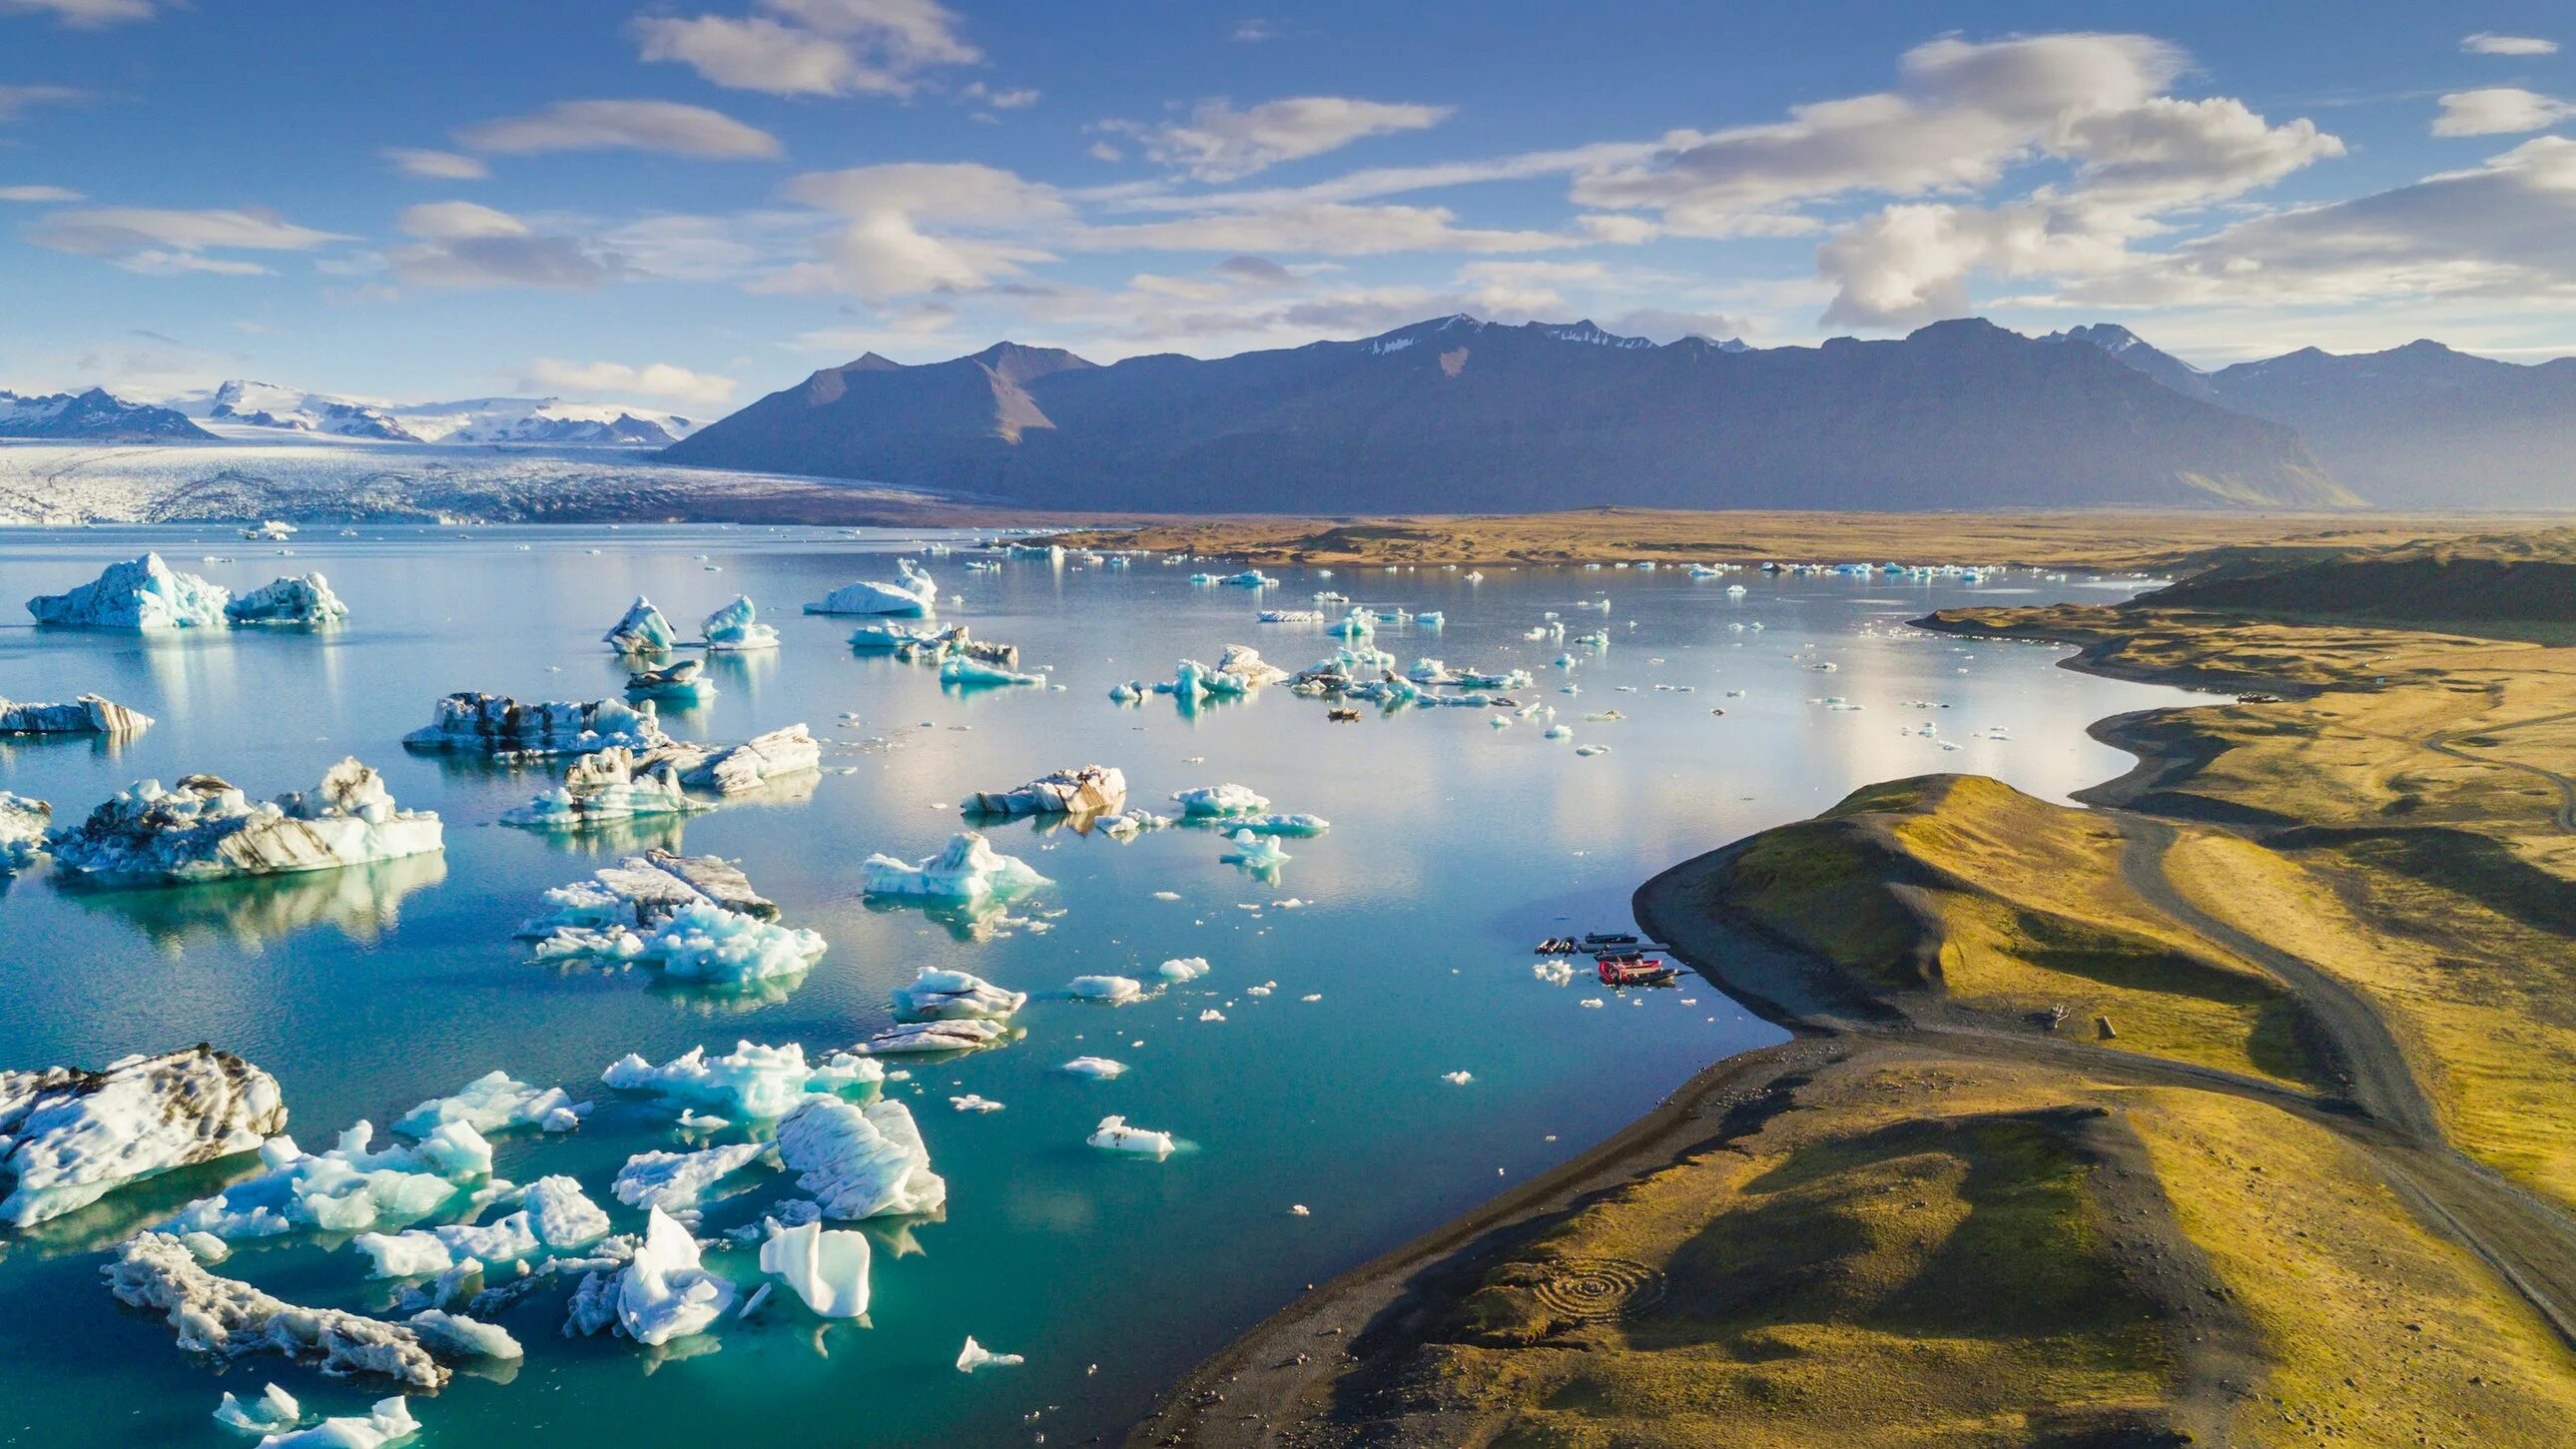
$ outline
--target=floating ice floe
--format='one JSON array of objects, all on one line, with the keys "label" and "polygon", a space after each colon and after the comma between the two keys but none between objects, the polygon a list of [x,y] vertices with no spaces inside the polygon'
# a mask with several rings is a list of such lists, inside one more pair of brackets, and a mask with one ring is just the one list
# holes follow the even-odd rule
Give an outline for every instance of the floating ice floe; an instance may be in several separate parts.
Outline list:
[{"label": "floating ice floe", "polygon": [[404,1398],[395,1396],[376,1401],[365,1416],[333,1416],[307,1428],[262,1437],[255,1449],[381,1449],[416,1435],[420,1427]]},{"label": "floating ice floe", "polygon": [[798,1173],[798,1187],[819,1204],[826,1218],[849,1220],[883,1216],[914,1216],[938,1211],[946,1203],[947,1185],[931,1168],[929,1155],[909,1109],[900,1101],[881,1100],[862,1106],[836,1098],[816,1098],[801,1106],[778,1124],[777,1149],[786,1169]]},{"label": "floating ice floe", "polygon": [[80,826],[56,831],[50,844],[57,866],[78,872],[164,882],[195,881],[318,870],[428,853],[442,849],[442,826],[434,812],[399,810],[377,772],[351,757],[332,767],[314,790],[283,794],[273,802],[254,805],[237,788],[211,775],[188,775],[170,790],[151,780],[139,783],[96,808]]},{"label": "floating ice floe", "polygon": [[666,617],[646,596],[639,594],[624,615],[603,638],[614,652],[627,655],[667,653],[677,644],[677,633]]},{"label": "floating ice floe", "polygon": [[703,1269],[698,1244],[685,1227],[658,1209],[650,1210],[644,1240],[618,1275],[614,1300],[617,1326],[632,1340],[652,1347],[705,1331],[733,1304],[735,1291],[730,1283]]},{"label": "floating ice floe", "polygon": [[1143,985],[1134,979],[1116,975],[1084,975],[1072,979],[1066,986],[1067,994],[1076,999],[1107,1002],[1115,1004],[1138,1000],[1143,994]]},{"label": "floating ice floe", "polygon": [[706,1191],[755,1161],[767,1149],[760,1143],[742,1143],[717,1146],[690,1152],[651,1151],[632,1155],[616,1174],[610,1191],[625,1205],[668,1213],[684,1221],[692,1221]]},{"label": "floating ice floe", "polygon": [[1171,818],[1140,809],[1135,809],[1108,816],[1099,822],[1100,828],[1112,838],[1123,841],[1149,830],[1165,828],[1173,823]]},{"label": "floating ice floe", "polygon": [[1460,1070],[1442,1074],[1442,1080],[1455,1085],[1467,1085],[1473,1080],[1472,1074],[1466,1071]]},{"label": "floating ice floe", "polygon": [[1115,767],[1087,766],[1057,770],[1008,792],[975,792],[963,803],[964,814],[1014,816],[1037,814],[1066,814],[1085,815],[1119,811],[1124,807],[1127,790],[1124,774]]},{"label": "floating ice floe", "polygon": [[970,1375],[983,1368],[1018,1366],[1025,1363],[1025,1356],[1017,1354],[998,1354],[985,1349],[970,1335],[966,1339],[956,1364],[959,1371]]},{"label": "floating ice floe", "polygon": [[1064,1073],[1102,1080],[1115,1078],[1127,1070],[1126,1065],[1113,1059],[1094,1056],[1081,1056],[1066,1062],[1058,1069]]},{"label": "floating ice floe", "polygon": [[664,764],[658,771],[638,773],[580,793],[564,786],[538,795],[525,805],[508,810],[499,819],[505,825],[536,829],[581,830],[643,817],[688,815],[715,809],[714,804],[693,799],[685,792],[673,767]]},{"label": "floating ice floe", "polygon": [[871,1248],[864,1232],[823,1229],[818,1220],[787,1228],[772,1220],[758,1257],[761,1269],[782,1279],[809,1309],[826,1319],[848,1319],[862,1317],[868,1310]]},{"label": "floating ice floe", "polygon": [[111,565],[96,579],[60,595],[41,595],[27,600],[27,609],[40,625],[138,631],[153,631],[224,627],[229,591],[195,576],[172,571],[155,552]]},{"label": "floating ice floe", "polygon": [[669,978],[731,987],[773,978],[801,976],[828,947],[819,933],[778,925],[775,905],[753,891],[742,872],[717,856],[689,857],[656,850],[595,872],[592,879],[547,891],[551,913],[523,922],[516,936],[534,942],[541,961],[579,957],[655,965]]},{"label": "floating ice floe", "polygon": [[971,1093],[949,1097],[953,1109],[960,1112],[987,1113],[1004,1110],[1006,1104]]},{"label": "floating ice floe", "polygon": [[343,1132],[334,1148],[319,1154],[305,1153],[289,1136],[273,1136],[259,1150],[265,1170],[214,1195],[191,1203],[171,1221],[170,1230],[181,1234],[204,1232],[224,1240],[275,1236],[306,1229],[352,1232],[412,1222],[437,1212],[492,1175],[492,1150],[487,1140],[465,1121],[444,1123],[414,1144],[373,1150],[373,1126],[362,1120]]},{"label": "floating ice floe", "polygon": [[14,1184],[0,1206],[0,1221],[21,1228],[83,1208],[128,1183],[254,1149],[285,1126],[287,1112],[275,1078],[239,1057],[202,1045],[161,1055],[127,1057],[98,1072],[72,1068],[0,1073],[0,1169]]},{"label": "floating ice floe", "polygon": [[412,1314],[405,1322],[434,1350],[452,1358],[485,1358],[504,1361],[524,1359],[524,1349],[510,1333],[494,1324],[433,1308]]},{"label": "floating ice floe", "polygon": [[779,780],[816,771],[820,766],[820,745],[802,722],[774,730],[737,745],[668,741],[642,751],[615,745],[581,757],[567,773],[566,786],[577,794],[666,769],[677,770],[681,784],[729,795],[753,792]]},{"label": "floating ice floe", "polygon": [[943,684],[965,687],[992,686],[1041,686],[1048,683],[1044,675],[1019,672],[996,664],[966,656],[952,654],[941,662],[938,676]]},{"label": "floating ice floe", "polygon": [[975,975],[961,971],[923,966],[912,983],[894,988],[892,994],[897,1013],[908,1018],[927,1021],[1007,1018],[1026,1006],[1027,994],[1001,989]]},{"label": "floating ice floe", "polygon": [[1543,733],[1542,738],[1552,741],[1561,741],[1573,738],[1574,732],[1569,725],[1556,724],[1548,727]]},{"label": "floating ice floe", "polygon": [[971,1051],[998,1044],[1009,1036],[1009,1029],[992,1019],[969,1018],[925,1021],[895,1025],[875,1034],[859,1049],[871,1056],[942,1053]]},{"label": "floating ice floe", "polygon": [[299,576],[283,577],[249,593],[233,598],[224,607],[225,620],[232,625],[323,625],[344,621],[350,613],[346,605],[331,589],[325,576],[317,572]]},{"label": "floating ice floe", "polygon": [[301,1404],[289,1393],[273,1383],[266,1386],[262,1395],[246,1404],[228,1391],[212,1416],[226,1427],[250,1434],[266,1434],[291,1430],[302,1421]]},{"label": "floating ice floe", "polygon": [[849,646],[855,651],[897,651],[917,646],[936,645],[943,637],[942,631],[929,627],[919,627],[887,622],[858,625],[849,637]]},{"label": "floating ice floe", "polygon": [[1221,817],[1222,828],[1235,833],[1249,831],[1255,834],[1298,837],[1320,835],[1330,828],[1330,822],[1322,817],[1310,814],[1273,812],[1254,815]]},{"label": "floating ice floe", "polygon": [[413,749],[525,757],[588,753],[616,746],[646,752],[670,742],[659,728],[653,701],[542,702],[523,705],[508,696],[460,691],[443,697],[435,705],[433,723],[405,736],[404,745]]},{"label": "floating ice floe", "polygon": [[863,889],[867,894],[967,901],[1016,896],[1050,882],[1018,858],[998,854],[980,832],[958,832],[941,852],[912,864],[881,853],[871,854],[862,864]]},{"label": "floating ice floe", "polygon": [[424,1276],[446,1273],[465,1263],[511,1263],[584,1248],[607,1237],[610,1225],[606,1216],[572,1177],[554,1175],[539,1180],[519,1192],[520,1208],[487,1225],[447,1225],[389,1233],[360,1233],[352,1242],[371,1259],[373,1276],[384,1278]]},{"label": "floating ice floe", "polygon": [[177,1238],[165,1233],[145,1233],[123,1244],[101,1271],[115,1297],[128,1305],[165,1314],[183,1350],[235,1358],[260,1351],[318,1360],[325,1372],[381,1375],[416,1389],[439,1389],[450,1377],[410,1328],[335,1309],[302,1307],[284,1302],[248,1284],[210,1274]]},{"label": "floating ice floe", "polygon": [[1268,811],[1271,801],[1243,786],[1227,783],[1211,787],[1198,787],[1175,792],[1170,798],[1180,805],[1187,817],[1222,817],[1253,814]]},{"label": "floating ice floe", "polygon": [[1288,673],[1260,659],[1259,652],[1248,645],[1229,644],[1214,667],[1194,659],[1179,660],[1173,680],[1152,685],[1153,692],[1172,695],[1185,703],[1210,698],[1242,696],[1264,686],[1288,681]]},{"label": "floating ice floe", "polygon": [[831,592],[823,600],[804,605],[806,613],[832,615],[883,615],[901,617],[928,617],[934,615],[938,590],[933,578],[909,557],[897,560],[901,583],[853,582]]},{"label": "floating ice floe", "polygon": [[707,649],[716,652],[747,652],[774,649],[779,646],[779,633],[775,627],[757,622],[757,606],[746,596],[738,595],[733,601],[711,613],[702,621],[701,632]]},{"label": "floating ice floe", "polygon": [[630,674],[624,691],[629,697],[686,705],[703,702],[719,693],[714,681],[707,673],[704,661],[687,658],[662,668],[641,670]]},{"label": "floating ice floe", "polygon": [[1309,623],[1322,624],[1326,617],[1322,611],[1310,609],[1274,609],[1260,611],[1256,622],[1284,624],[1290,623],[1303,624]]},{"label": "floating ice floe", "polygon": [[83,694],[70,703],[20,703],[0,699],[0,734],[101,734],[121,736],[138,733],[155,722],[151,717],[93,694]]},{"label": "floating ice floe", "polygon": [[1153,1157],[1159,1160],[1169,1156],[1176,1148],[1171,1133],[1131,1127],[1122,1115],[1105,1116],[1086,1141],[1089,1146],[1109,1152]]},{"label": "floating ice floe", "polygon": [[1238,829],[1229,837],[1235,849],[1220,856],[1221,862],[1235,864],[1256,872],[1272,871],[1292,858],[1275,837],[1260,835],[1249,829]]},{"label": "floating ice floe", "polygon": [[1210,964],[1204,957],[1166,959],[1158,968],[1158,975],[1169,981],[1188,982],[1205,975],[1211,969]]},{"label": "floating ice floe", "polygon": [[784,1117],[812,1098],[834,1094],[874,1095],[885,1076],[880,1064],[849,1052],[836,1052],[809,1067],[801,1043],[772,1046],[740,1041],[732,1053],[710,1058],[701,1046],[657,1067],[632,1052],[602,1072],[602,1082],[617,1090],[651,1093],[678,1104],[721,1111],[735,1119],[771,1120]]},{"label": "floating ice floe", "polygon": [[425,1137],[447,1122],[463,1121],[486,1135],[532,1125],[549,1134],[573,1131],[592,1108],[589,1102],[575,1102],[561,1086],[539,1089],[497,1070],[471,1081],[455,1095],[425,1100],[392,1123],[395,1132],[416,1138]]}]

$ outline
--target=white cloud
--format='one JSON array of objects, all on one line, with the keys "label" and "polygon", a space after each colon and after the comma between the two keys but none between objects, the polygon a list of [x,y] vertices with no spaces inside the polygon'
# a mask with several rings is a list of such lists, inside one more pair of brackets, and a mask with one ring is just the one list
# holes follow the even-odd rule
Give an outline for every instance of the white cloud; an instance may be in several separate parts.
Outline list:
[{"label": "white cloud", "polygon": [[996,89],[981,81],[974,81],[961,88],[958,94],[962,99],[998,110],[1016,110],[1035,105],[1042,97],[1042,92],[1033,88]]},{"label": "white cloud", "polygon": [[1151,125],[1127,121],[1103,122],[1100,129],[1135,137],[1150,159],[1204,181],[1228,182],[1283,162],[1323,154],[1369,137],[1421,130],[1438,124],[1452,113],[1449,107],[1312,95],[1271,101],[1240,111],[1224,99],[1201,101],[1184,120]]},{"label": "white cloud", "polygon": [[774,136],[707,108],[673,102],[644,100],[588,100],[559,102],[533,113],[485,122],[459,130],[456,137],[471,149],[508,154],[623,148],[710,159],[762,159],[781,155],[783,148]]},{"label": "white cloud", "polygon": [[473,157],[440,150],[408,148],[386,148],[381,153],[401,174],[424,179],[449,180],[476,180],[489,178],[489,170],[485,163]]},{"label": "white cloud", "polygon": [[1350,257],[1421,251],[1484,253],[1528,252],[1584,245],[1584,237],[1549,232],[1460,227],[1454,212],[1441,207],[1307,203],[1227,210],[1165,220],[1090,226],[1063,239],[1063,245],[1089,250],[1139,249],[1176,251],[1275,252],[1298,255]]},{"label": "white cloud", "polygon": [[1237,43],[1256,44],[1279,38],[1281,33],[1276,23],[1260,18],[1249,18],[1238,23],[1231,33],[1231,39]]},{"label": "white cloud", "polygon": [[0,84],[0,122],[15,120],[27,110],[37,105],[67,103],[81,99],[85,93],[75,88],[56,85]]},{"label": "white cloud", "polygon": [[244,209],[182,210],[124,207],[98,207],[47,213],[27,236],[30,241],[57,251],[96,257],[133,271],[160,274],[198,272],[225,275],[263,274],[269,268],[244,259],[206,256],[209,251],[306,252],[349,237],[296,225],[270,212]]},{"label": "white cloud", "polygon": [[416,242],[389,250],[384,258],[400,281],[414,285],[444,287],[523,286],[564,290],[587,290],[627,275],[626,258],[586,237],[543,231],[515,215],[471,202],[451,201],[410,206],[399,213],[396,224]]},{"label": "white cloud", "polygon": [[100,28],[115,24],[151,18],[155,12],[152,0],[0,0],[0,11],[49,14],[66,26],[77,28]]},{"label": "white cloud", "polygon": [[729,401],[738,387],[734,379],[698,372],[668,363],[651,363],[640,366],[604,361],[577,363],[542,356],[530,362],[522,372],[519,387],[589,398],[645,398],[703,409],[719,408]]},{"label": "white cloud", "polygon": [[773,291],[843,291],[874,300],[939,292],[972,292],[1021,275],[1025,263],[1052,260],[1052,254],[1017,237],[1035,225],[1069,220],[1073,209],[1055,189],[1006,171],[973,163],[899,163],[796,176],[781,190],[786,199],[847,217],[847,224],[819,244],[820,261],[788,269],[758,286]]},{"label": "white cloud", "polygon": [[1661,344],[1692,336],[1715,340],[1738,338],[1753,329],[1745,318],[1734,314],[1682,310],[1658,307],[1647,307],[1632,310],[1605,320],[1602,325],[1612,333],[1641,336]]},{"label": "white cloud", "polygon": [[933,67],[977,63],[982,54],[957,33],[958,17],[931,0],[759,0],[767,15],[639,18],[634,24],[642,60],[686,63],[714,85],[782,95],[912,95],[919,86],[919,75]]},{"label": "white cloud", "polygon": [[2493,32],[2477,32],[2464,37],[2460,46],[2465,53],[2505,56],[2544,56],[2556,53],[2559,47],[2556,42],[2544,38],[2498,34]]},{"label": "white cloud", "polygon": [[2576,104],[2516,87],[2494,87],[2446,94],[2440,97],[2441,113],[2433,123],[2432,134],[2443,138],[2525,133],[2547,129],[2576,116]]},{"label": "white cloud", "polygon": [[0,201],[20,203],[75,203],[86,199],[81,193],[51,185],[0,186]]}]

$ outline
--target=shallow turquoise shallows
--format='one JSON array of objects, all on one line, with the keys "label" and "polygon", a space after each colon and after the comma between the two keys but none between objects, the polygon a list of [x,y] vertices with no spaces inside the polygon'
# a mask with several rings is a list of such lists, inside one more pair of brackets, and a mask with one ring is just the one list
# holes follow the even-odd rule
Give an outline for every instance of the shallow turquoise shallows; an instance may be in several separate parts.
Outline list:
[{"label": "shallow turquoise shallows", "polygon": [[[260,797],[307,786],[349,753],[381,768],[399,802],[444,816],[444,856],[228,888],[72,890],[41,865],[0,893],[0,1067],[84,1064],[210,1040],[274,1072],[307,1148],[498,1068],[600,1103],[575,1136],[504,1142],[503,1175],[576,1174],[628,1229],[606,1181],[628,1154],[681,1145],[667,1113],[599,1087],[610,1061],[751,1041],[841,1049],[888,1023],[888,991],[929,963],[1034,993],[1009,1047],[927,1064],[888,1090],[910,1102],[951,1194],[944,1221],[869,1225],[877,1246],[869,1320],[826,1326],[781,1292],[754,1318],[660,1350],[561,1335],[564,1291],[539,1291],[499,1318],[528,1348],[515,1374],[469,1375],[415,1405],[426,1446],[1076,1445],[1132,1422],[1175,1375],[1302,1291],[1595,1144],[1710,1062],[1780,1035],[1701,983],[1624,994],[1536,979],[1530,945],[1546,935],[1625,926],[1633,886],[1659,868],[1893,776],[1983,771],[2056,799],[2128,763],[2083,732],[2097,717],[2193,697],[2057,670],[2058,651],[1928,637],[1903,621],[1944,604],[2119,599],[2137,585],[2012,574],[1982,583],[1617,570],[1272,570],[1274,590],[1192,585],[1193,563],[1112,569],[1017,558],[994,572],[931,556],[946,621],[1019,648],[1063,688],[944,689],[933,669],[847,648],[853,622],[798,611],[853,579],[889,579],[917,536],[764,529],[306,529],[288,556],[208,526],[17,533],[0,540],[0,600],[65,589],[149,548],[236,591],[318,568],[352,610],[340,628],[161,639],[0,627],[0,697],[53,701],[92,691],[159,717],[138,739],[0,746],[0,786],[52,801],[65,824],[134,780],[213,772]],[[407,755],[398,742],[450,690],[574,700],[617,695],[627,672],[597,641],[640,591],[682,627],[744,593],[784,635],[776,653],[713,659],[718,698],[664,719],[677,736],[728,740],[803,720],[828,743],[812,787],[596,842],[569,843],[494,823],[551,782],[543,769]],[[160,1321],[115,1305],[97,1276],[106,1245],[228,1180],[222,1167],[127,1191],[0,1247],[0,1444],[238,1445],[209,1415],[221,1394],[279,1382],[320,1411],[355,1413],[373,1393],[273,1359],[194,1362]],[[830,949],[802,981],[746,998],[665,986],[648,975],[540,966],[511,934],[546,890],[651,842],[726,856]],[[1052,880],[999,928],[861,900],[860,863],[872,850],[921,858],[959,829],[958,801],[1086,762],[1122,767],[1138,804],[1229,781],[1331,822],[1267,880],[1222,862],[1215,833],[1179,827],[1119,840],[1014,824],[991,835]],[[1442,612],[1445,629],[1382,624],[1376,641],[1402,661],[1530,670],[1571,741],[1484,709],[1423,709],[1341,723],[1282,688],[1185,714],[1163,695],[1121,707],[1107,691],[1244,642],[1291,669],[1331,652],[1320,626],[1255,623],[1326,588],[1370,604]],[[246,1246],[220,1269],[296,1301],[383,1312],[393,1293],[345,1243],[305,1239]],[[1063,983],[1191,956],[1213,963],[1206,978],[1124,1007],[1063,999]],[[1083,1138],[1109,1113],[1184,1142],[1163,1162],[1098,1153]],[[705,1213],[708,1234],[754,1221],[793,1184],[761,1169]],[[1570,671],[1550,667],[1568,643],[1524,638],[1549,610],[1611,642]],[[965,1376],[953,1366],[967,1335],[1027,1363]],[[1083,1054],[1129,1064],[1112,1082],[1057,1071]],[[709,1257],[746,1286],[760,1275],[749,1251]],[[952,1110],[970,1092],[1004,1110]]]}]

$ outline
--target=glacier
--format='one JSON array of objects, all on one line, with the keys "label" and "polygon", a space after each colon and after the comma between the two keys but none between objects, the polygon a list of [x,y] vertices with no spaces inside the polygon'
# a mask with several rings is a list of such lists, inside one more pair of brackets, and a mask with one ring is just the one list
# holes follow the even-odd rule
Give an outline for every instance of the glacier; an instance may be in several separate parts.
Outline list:
[{"label": "glacier", "polygon": [[705,1331],[733,1304],[735,1291],[729,1282],[702,1269],[699,1246],[684,1226],[657,1209],[650,1211],[644,1240],[619,1275],[615,1298],[616,1323],[637,1343],[656,1346]]},{"label": "glacier", "polygon": [[319,1154],[305,1153],[290,1136],[272,1136],[259,1149],[265,1170],[214,1195],[191,1203],[170,1221],[170,1230],[183,1235],[202,1232],[225,1241],[283,1235],[305,1229],[355,1232],[386,1223],[408,1223],[430,1215],[492,1176],[491,1145],[466,1122],[445,1123],[413,1145],[373,1150],[373,1125],[361,1120],[342,1134],[334,1148]]},{"label": "glacier", "polygon": [[57,866],[80,873],[163,882],[196,881],[318,870],[435,852],[443,846],[441,821],[433,812],[399,810],[376,771],[351,757],[330,768],[312,792],[290,792],[269,803],[252,805],[239,789],[211,775],[184,776],[173,790],[145,780],[97,807],[79,827],[55,830],[49,840]]}]

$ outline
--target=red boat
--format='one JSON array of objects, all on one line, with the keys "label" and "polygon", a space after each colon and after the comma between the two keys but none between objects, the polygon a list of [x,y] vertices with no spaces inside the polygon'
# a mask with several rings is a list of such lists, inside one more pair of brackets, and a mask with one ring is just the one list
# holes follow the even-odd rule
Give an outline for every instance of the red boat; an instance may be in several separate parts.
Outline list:
[{"label": "red boat", "polygon": [[1678,970],[1669,962],[1635,953],[1622,955],[1605,955],[1596,958],[1596,974],[1603,985],[1616,987],[1664,985],[1673,982]]}]

